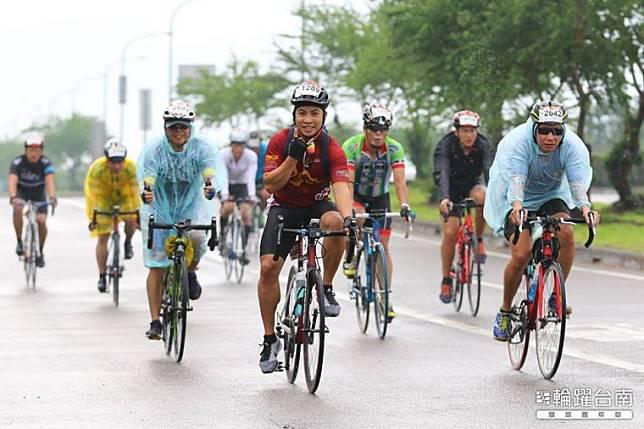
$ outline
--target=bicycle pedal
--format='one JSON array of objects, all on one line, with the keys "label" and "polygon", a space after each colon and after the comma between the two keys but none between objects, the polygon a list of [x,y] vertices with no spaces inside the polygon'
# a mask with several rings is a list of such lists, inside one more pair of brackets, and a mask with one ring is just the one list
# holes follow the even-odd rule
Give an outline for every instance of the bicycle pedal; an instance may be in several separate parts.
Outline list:
[{"label": "bicycle pedal", "polygon": [[285,366],[284,366],[283,362],[278,362],[278,364],[274,372],[283,372],[285,370]]},{"label": "bicycle pedal", "polygon": [[325,325],[324,329],[324,333],[327,334],[330,332],[328,328],[329,327]]},{"label": "bicycle pedal", "polygon": [[193,311],[193,307],[192,306],[188,306],[186,309],[186,311]]}]

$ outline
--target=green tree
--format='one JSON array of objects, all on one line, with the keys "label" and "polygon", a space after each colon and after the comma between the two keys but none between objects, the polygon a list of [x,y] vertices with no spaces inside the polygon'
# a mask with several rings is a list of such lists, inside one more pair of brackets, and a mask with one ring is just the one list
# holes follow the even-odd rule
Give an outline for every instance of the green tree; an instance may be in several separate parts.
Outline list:
[{"label": "green tree", "polygon": [[240,126],[242,120],[246,120],[250,124],[257,126],[260,118],[264,117],[269,109],[286,105],[275,96],[289,86],[290,82],[277,72],[262,73],[257,63],[253,61],[242,61],[234,58],[222,73],[214,73],[202,72],[200,77],[193,79],[183,79],[178,84],[178,93],[182,96],[194,96],[197,100],[196,107],[199,114],[206,122],[217,126],[226,122],[234,127]]}]

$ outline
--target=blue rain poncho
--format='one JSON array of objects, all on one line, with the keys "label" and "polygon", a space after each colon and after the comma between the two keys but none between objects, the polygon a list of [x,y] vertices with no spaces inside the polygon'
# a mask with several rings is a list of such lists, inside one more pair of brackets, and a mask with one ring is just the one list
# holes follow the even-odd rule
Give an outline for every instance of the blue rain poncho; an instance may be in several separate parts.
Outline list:
[{"label": "blue rain poncho", "polygon": [[587,193],[592,177],[592,169],[590,165],[588,150],[582,141],[573,131],[566,127],[563,141],[555,151],[550,153],[543,153],[533,139],[534,122],[529,118],[528,121],[509,132],[498,145],[495,158],[490,171],[490,179],[486,196],[484,210],[484,218],[496,235],[502,232],[507,213],[511,210],[513,201],[521,201],[524,208],[530,210],[536,210],[549,200],[558,198],[564,201],[569,208],[590,206]]},{"label": "blue rain poncho", "polygon": [[[193,224],[210,224],[216,204],[203,196],[204,177],[214,176],[213,184],[219,192],[226,180],[225,169],[215,146],[199,136],[195,136],[193,125],[190,138],[181,152],[176,152],[170,144],[166,136],[153,139],[144,146],[137,163],[137,176],[142,191],[144,181],[152,186],[154,199],[151,205],[143,204],[141,210],[141,227],[144,244],[144,265],[149,268],[167,267],[170,263],[164,249],[165,240],[170,235],[177,235],[174,230],[155,230],[153,237],[153,249],[147,250],[148,219],[150,214],[155,214],[155,222],[164,223],[174,223],[190,219]],[[202,239],[197,242],[193,239],[195,246],[195,259],[197,260],[206,252],[206,240]]]}]

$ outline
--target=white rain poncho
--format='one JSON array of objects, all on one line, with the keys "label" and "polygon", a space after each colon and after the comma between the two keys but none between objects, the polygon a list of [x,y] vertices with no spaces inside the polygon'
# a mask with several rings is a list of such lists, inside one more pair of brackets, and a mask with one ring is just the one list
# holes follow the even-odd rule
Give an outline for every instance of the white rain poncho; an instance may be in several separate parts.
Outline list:
[{"label": "white rain poncho", "polygon": [[[203,194],[204,178],[208,176],[214,176],[214,186],[219,191],[225,181],[225,168],[221,162],[217,149],[205,139],[193,135],[194,128],[192,126],[190,139],[185,145],[183,151],[176,153],[165,136],[153,139],[144,146],[137,163],[137,172],[139,183],[142,190],[144,181],[152,186],[154,199],[151,205],[143,204],[141,210],[141,227],[144,244],[144,265],[149,268],[167,267],[170,263],[164,249],[165,240],[170,235],[177,235],[174,230],[155,230],[153,237],[153,249],[147,250],[147,235],[149,214],[155,214],[155,222],[164,223],[174,223],[190,219],[193,224],[210,224],[215,208],[215,203],[206,199]],[[206,240],[201,239],[195,246],[195,259],[199,259],[206,249]]]},{"label": "white rain poncho", "polygon": [[484,218],[496,235],[502,231],[507,213],[511,210],[513,201],[521,201],[525,209],[536,210],[549,200],[558,198],[564,201],[569,208],[590,206],[587,193],[592,177],[592,169],[590,165],[588,150],[582,141],[573,131],[566,127],[563,141],[555,151],[550,153],[543,153],[533,139],[533,121],[529,118],[528,121],[509,132],[498,145],[495,158],[490,171],[490,179],[486,195],[484,210]]}]

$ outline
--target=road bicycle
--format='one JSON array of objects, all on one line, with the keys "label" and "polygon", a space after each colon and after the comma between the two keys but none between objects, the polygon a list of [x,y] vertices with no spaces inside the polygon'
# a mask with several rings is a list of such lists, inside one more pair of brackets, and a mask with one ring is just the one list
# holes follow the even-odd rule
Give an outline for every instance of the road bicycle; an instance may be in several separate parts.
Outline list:
[{"label": "road bicycle", "polygon": [[[314,393],[319,386],[323,365],[325,336],[329,331],[325,323],[324,307],[323,284],[320,268],[318,264],[317,243],[322,237],[347,236],[346,230],[321,230],[319,219],[311,219],[308,225],[293,229],[284,227],[284,217],[279,214],[277,225],[277,240],[273,260],[278,260],[277,250],[281,243],[282,232],[296,235],[295,250],[290,256],[297,261],[290,269],[287,283],[284,303],[276,314],[276,334],[283,341],[284,362],[279,365],[278,370],[285,370],[289,382],[294,383],[298,372],[300,355],[303,351],[304,369],[307,387],[309,393]],[[351,257],[355,243],[350,233],[350,242],[348,250]]]},{"label": "road bicycle", "polygon": [[161,305],[161,320],[163,328],[162,336],[166,353],[168,356],[172,351],[176,362],[181,362],[184,353],[187,325],[187,313],[193,310],[189,302],[188,269],[194,250],[188,233],[193,230],[210,231],[208,246],[212,252],[217,245],[216,220],[213,216],[210,224],[192,224],[190,219],[171,224],[155,223],[154,215],[150,215],[148,225],[147,249],[151,249],[153,245],[153,233],[154,229],[163,230],[174,230],[177,234],[169,237],[165,243],[165,248],[171,263],[165,273],[163,284],[163,289]]},{"label": "road bicycle", "polygon": [[[559,242],[557,235],[561,224],[586,224],[585,218],[557,218],[550,216],[539,216],[529,212],[525,221],[533,228],[532,236],[534,240],[531,257],[523,273],[522,282],[514,298],[510,315],[510,338],[508,342],[508,351],[512,367],[520,371],[525,361],[528,349],[531,331],[535,332],[537,361],[544,379],[551,379],[558,369],[563,351],[567,316],[567,297],[564,276],[558,260]],[[591,224],[588,228],[589,234],[584,247],[589,247],[595,236],[594,218],[591,212]],[[522,212],[520,225],[516,229],[512,243],[516,244],[524,224]]]},{"label": "road bicycle", "polygon": [[225,273],[228,281],[234,272],[237,283],[241,283],[244,273],[245,264],[242,263],[241,259],[245,254],[245,249],[243,243],[244,226],[241,214],[240,203],[246,200],[235,200],[234,208],[223,231],[222,256],[224,260]]},{"label": "road bicycle", "polygon": [[[355,218],[368,220],[368,225],[361,227],[362,240],[357,241],[356,260],[356,273],[351,281],[350,292],[350,298],[355,301],[358,325],[361,332],[366,333],[368,327],[370,315],[370,304],[373,303],[373,317],[379,338],[384,339],[387,331],[387,327],[390,322],[388,315],[390,289],[385,249],[380,240],[381,225],[378,219],[400,217],[400,213],[381,210],[371,210],[367,213],[357,213]],[[407,223],[405,238],[407,238],[412,230],[412,223],[415,217],[412,213],[411,219]]]},{"label": "road bicycle", "polygon": [[101,211],[96,208],[93,209],[92,225],[97,225],[97,216],[109,216],[112,220],[112,231],[108,246],[108,257],[106,263],[107,285],[107,289],[112,291],[113,302],[115,306],[119,306],[119,285],[124,269],[120,257],[120,247],[119,216],[136,215],[136,222],[138,226],[140,222],[139,210],[129,211],[120,211],[120,206],[114,205],[111,211]]},{"label": "road bicycle", "polygon": [[479,310],[481,289],[481,280],[482,274],[478,238],[475,232],[471,210],[477,208],[483,207],[482,205],[476,204],[472,198],[465,198],[461,202],[453,204],[454,208],[459,209],[459,227],[457,233],[457,239],[455,247],[455,260],[452,269],[454,277],[454,293],[452,296],[452,302],[456,311],[460,311],[463,300],[464,290],[467,289],[467,293],[471,315],[476,318]]},{"label": "road bicycle", "polygon": [[[22,238],[23,248],[23,253],[20,257],[23,262],[27,287],[31,286],[34,290],[36,288],[37,270],[37,259],[42,256],[40,244],[37,219],[38,209],[48,206],[49,202],[26,200],[18,200],[15,204],[24,204],[23,209],[23,215],[27,220],[23,227],[23,234]],[[53,205],[51,212],[53,217],[54,211]]]}]

